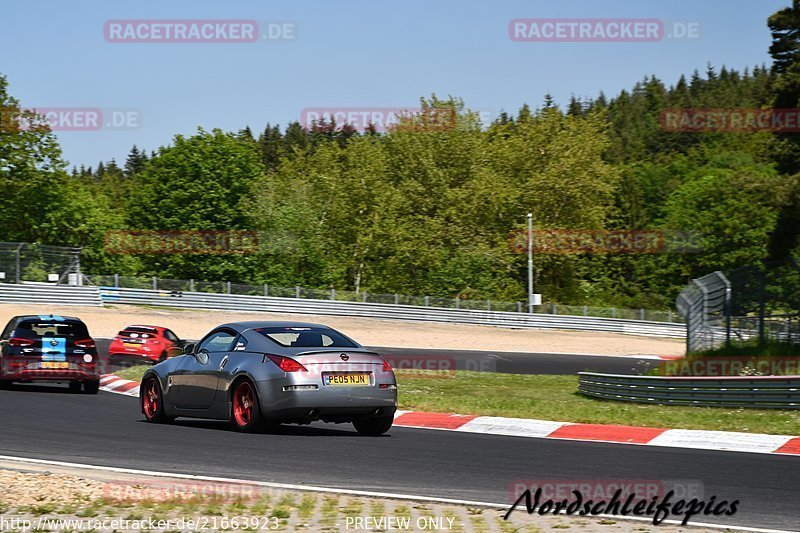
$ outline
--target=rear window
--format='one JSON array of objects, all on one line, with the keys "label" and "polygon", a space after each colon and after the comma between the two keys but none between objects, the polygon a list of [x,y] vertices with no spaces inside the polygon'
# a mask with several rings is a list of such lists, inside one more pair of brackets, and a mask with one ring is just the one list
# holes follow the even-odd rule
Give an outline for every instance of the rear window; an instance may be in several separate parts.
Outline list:
[{"label": "rear window", "polygon": [[132,338],[152,338],[157,336],[157,332],[154,328],[136,327],[130,327],[123,330],[118,333],[119,337],[120,336]]},{"label": "rear window", "polygon": [[23,321],[18,324],[14,334],[18,335],[40,337],[47,336],[76,338],[87,338],[89,335],[86,325],[80,322],[59,322],[37,321]]},{"label": "rear window", "polygon": [[354,348],[357,346],[338,332],[329,328],[299,327],[266,327],[253,329],[279,345],[286,347],[323,348],[327,347],[338,348]]}]

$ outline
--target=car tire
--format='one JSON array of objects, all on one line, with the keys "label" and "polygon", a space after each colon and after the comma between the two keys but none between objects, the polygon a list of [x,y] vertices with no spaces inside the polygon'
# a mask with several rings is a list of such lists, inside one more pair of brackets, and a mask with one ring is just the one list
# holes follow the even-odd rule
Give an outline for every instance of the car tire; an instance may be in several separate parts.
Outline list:
[{"label": "car tire", "polygon": [[11,388],[12,381],[8,380],[0,379],[0,390],[5,390]]},{"label": "car tire", "polygon": [[353,421],[353,425],[357,432],[363,435],[374,436],[378,436],[388,432],[392,425],[394,420],[394,416],[379,416],[377,417],[367,417],[359,419]]},{"label": "car tire", "polygon": [[70,381],[69,384],[69,390],[72,392],[78,392],[80,391],[82,387],[82,383],[79,381]]},{"label": "car tire", "polygon": [[257,391],[253,383],[247,379],[243,379],[234,383],[231,394],[229,420],[234,429],[238,431],[251,433],[260,431],[266,426],[261,411]]},{"label": "car tire", "polygon": [[164,411],[163,396],[162,390],[159,381],[155,376],[152,375],[143,380],[140,390],[140,402],[143,413],[147,422],[154,423],[171,423],[175,418],[167,416]]},{"label": "car tire", "polygon": [[94,380],[92,381],[85,381],[83,384],[83,389],[84,393],[89,394],[98,394],[100,384],[99,380]]}]

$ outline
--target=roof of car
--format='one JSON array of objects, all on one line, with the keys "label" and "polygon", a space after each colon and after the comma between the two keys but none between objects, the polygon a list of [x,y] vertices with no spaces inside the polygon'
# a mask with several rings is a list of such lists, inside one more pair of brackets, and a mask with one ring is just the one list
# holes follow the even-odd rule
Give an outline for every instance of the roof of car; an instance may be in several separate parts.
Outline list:
[{"label": "roof of car", "polygon": [[80,318],[76,317],[59,315],[55,314],[42,314],[40,315],[22,315],[14,317],[19,321],[28,320],[39,320],[46,321],[50,320],[55,321],[74,321],[83,322]]},{"label": "roof of car", "polygon": [[314,323],[291,321],[243,321],[237,322],[223,324],[219,327],[227,327],[238,330],[251,329],[266,327],[310,327],[331,329],[327,326],[322,324]]}]

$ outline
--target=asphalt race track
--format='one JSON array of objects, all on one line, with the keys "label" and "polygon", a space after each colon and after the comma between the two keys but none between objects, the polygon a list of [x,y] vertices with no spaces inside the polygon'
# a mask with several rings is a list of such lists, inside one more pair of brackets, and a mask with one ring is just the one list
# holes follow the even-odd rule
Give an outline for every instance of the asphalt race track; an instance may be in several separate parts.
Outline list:
[{"label": "asphalt race track", "polygon": [[[634,356],[596,356],[561,354],[509,352],[500,352],[461,350],[388,348],[383,347],[368,347],[370,349],[394,358],[398,358],[404,363],[410,365],[425,365],[425,360],[431,360],[434,369],[439,365],[451,365],[450,369],[520,374],[550,374],[573,375],[580,371],[631,374],[659,364],[659,360],[645,359]],[[106,360],[110,339],[96,339],[101,359]],[[105,366],[104,373],[110,373],[122,366],[119,365]]]},{"label": "asphalt race track", "polygon": [[5,455],[190,474],[196,474],[501,503],[508,503],[508,486],[516,480],[544,479],[577,480],[595,479],[634,480],[700,480],[703,484],[705,498],[740,499],[739,513],[731,517],[716,517],[713,522],[744,526],[786,529],[797,529],[797,496],[800,492],[800,458],[796,457],[523,438],[395,427],[386,437],[361,437],[348,425],[287,426],[272,434],[238,434],[220,422],[180,420],[174,425],[147,425],[138,411],[138,399],[101,392],[98,396],[71,393],[62,385],[20,385],[0,392],[0,423],[4,429],[0,437],[0,454]]}]

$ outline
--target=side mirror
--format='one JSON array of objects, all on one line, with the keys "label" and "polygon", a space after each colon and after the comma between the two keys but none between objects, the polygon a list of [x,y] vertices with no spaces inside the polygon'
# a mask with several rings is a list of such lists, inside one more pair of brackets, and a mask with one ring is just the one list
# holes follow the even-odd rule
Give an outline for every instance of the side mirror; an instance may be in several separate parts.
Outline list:
[{"label": "side mirror", "polygon": [[178,356],[184,354],[184,350],[182,348],[178,347],[172,347],[168,349],[167,353],[167,357],[170,358]]},{"label": "side mirror", "polygon": [[194,343],[189,343],[183,346],[182,353],[185,354],[190,354],[194,351],[195,345]]},{"label": "side mirror", "polygon": [[192,354],[201,365],[207,364],[209,360],[209,352],[206,348],[201,348],[200,350]]}]

